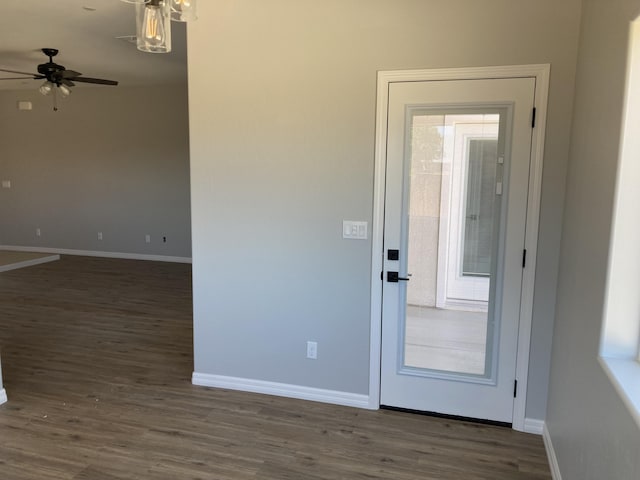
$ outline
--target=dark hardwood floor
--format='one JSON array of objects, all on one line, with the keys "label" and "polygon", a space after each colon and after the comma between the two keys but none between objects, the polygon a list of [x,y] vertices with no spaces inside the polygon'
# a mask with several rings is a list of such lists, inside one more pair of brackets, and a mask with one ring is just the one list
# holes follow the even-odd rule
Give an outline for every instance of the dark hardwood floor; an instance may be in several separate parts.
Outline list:
[{"label": "dark hardwood floor", "polygon": [[245,393],[195,387],[189,383],[193,367],[190,265],[66,256],[56,262],[0,274],[0,341],[3,371],[9,402],[0,407],[0,480],[246,479],[289,480],[358,479],[426,480],[431,479],[543,480],[551,478],[541,438],[502,428],[389,411],[372,411]]}]

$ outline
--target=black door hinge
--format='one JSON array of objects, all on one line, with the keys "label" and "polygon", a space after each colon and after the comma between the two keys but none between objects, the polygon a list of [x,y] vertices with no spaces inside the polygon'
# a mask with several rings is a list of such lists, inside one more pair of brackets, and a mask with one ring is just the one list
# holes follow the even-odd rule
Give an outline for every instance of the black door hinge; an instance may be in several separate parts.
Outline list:
[{"label": "black door hinge", "polygon": [[536,109],[534,106],[532,113],[532,128],[535,128],[536,122]]},{"label": "black door hinge", "polygon": [[525,249],[523,250],[522,263],[522,268],[525,268],[526,264],[526,262],[527,250]]},{"label": "black door hinge", "polygon": [[517,387],[518,381],[516,380],[518,379],[514,380],[514,390],[513,395],[515,399],[517,396]]}]

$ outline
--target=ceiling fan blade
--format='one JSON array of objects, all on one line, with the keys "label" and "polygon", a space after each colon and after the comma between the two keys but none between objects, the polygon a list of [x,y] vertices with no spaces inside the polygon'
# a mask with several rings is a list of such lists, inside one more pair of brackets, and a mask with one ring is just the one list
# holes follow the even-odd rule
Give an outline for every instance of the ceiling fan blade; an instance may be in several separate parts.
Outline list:
[{"label": "ceiling fan blade", "polygon": [[69,87],[71,87],[75,86],[75,83],[72,81],[66,78],[62,78],[61,80],[60,78],[60,82],[65,85]]},{"label": "ceiling fan blade", "polygon": [[80,77],[73,77],[73,81],[75,82],[88,83],[106,85],[114,85],[112,86],[119,85],[117,81],[102,79],[86,77],[78,76]]},{"label": "ceiling fan blade", "polygon": [[31,77],[35,79],[44,78],[44,76],[37,74],[26,72],[19,71],[7,69],[0,69],[0,72],[14,73],[17,74],[26,75]]},{"label": "ceiling fan blade", "polygon": [[27,80],[34,79],[33,75],[32,77],[4,77],[0,78],[0,80]]},{"label": "ceiling fan blade", "polygon": [[61,79],[62,78],[73,78],[82,75],[82,74],[76,71],[66,69],[60,72]]}]

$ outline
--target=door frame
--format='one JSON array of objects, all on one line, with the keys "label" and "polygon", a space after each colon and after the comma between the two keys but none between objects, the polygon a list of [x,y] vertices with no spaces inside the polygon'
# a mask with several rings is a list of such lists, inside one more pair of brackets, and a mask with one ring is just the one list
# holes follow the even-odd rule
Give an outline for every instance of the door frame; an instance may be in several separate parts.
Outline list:
[{"label": "door frame", "polygon": [[382,298],[383,244],[386,170],[389,85],[396,82],[404,82],[517,78],[535,78],[534,106],[536,110],[535,128],[532,128],[531,157],[526,217],[525,247],[527,254],[527,262],[523,272],[516,367],[516,376],[518,383],[517,396],[514,400],[513,430],[525,431],[525,418],[535,277],[542,182],[542,176],[550,68],[549,64],[417,70],[379,71],[377,78],[374,190],[372,233],[371,307],[369,408],[377,410],[380,406],[382,323]]},{"label": "door frame", "polygon": [[[453,225],[463,223],[466,203],[466,198],[458,191],[467,178],[468,172],[468,167],[463,160],[456,169],[455,160],[452,159],[446,189],[444,182],[441,189],[440,204],[440,213],[438,243],[444,245],[443,249],[438,248],[437,270],[436,277],[436,307],[446,308],[448,296],[448,289],[452,267],[450,263],[452,255],[451,243],[452,239],[451,230]],[[479,305],[487,306],[488,302],[469,299],[450,303],[459,307],[463,306],[472,311],[485,311]],[[481,138],[482,134],[468,133],[463,135],[462,149],[454,148],[455,152],[464,159],[468,145],[466,141],[467,136],[474,139]],[[449,204],[449,193],[452,199],[459,197],[461,204],[456,208]],[[486,298],[489,298],[490,281],[487,277],[483,283],[486,283]],[[460,247],[461,238],[463,246],[465,241],[460,237],[460,232],[456,232],[459,237],[455,239],[456,247]],[[462,271],[462,264],[456,264],[453,269],[457,270]],[[496,123],[496,130],[493,134],[497,139],[499,127]],[[455,259],[461,260],[460,253],[456,251]],[[460,139],[454,138],[452,142],[456,143]],[[456,128],[456,134],[460,131]]]}]

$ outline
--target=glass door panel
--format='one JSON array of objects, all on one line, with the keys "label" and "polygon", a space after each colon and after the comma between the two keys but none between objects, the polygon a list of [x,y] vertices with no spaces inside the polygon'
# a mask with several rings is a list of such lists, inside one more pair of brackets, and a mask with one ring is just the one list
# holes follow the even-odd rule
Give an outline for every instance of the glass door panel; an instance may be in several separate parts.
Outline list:
[{"label": "glass door panel", "polygon": [[405,215],[402,235],[407,246],[406,268],[411,280],[405,284],[406,300],[403,305],[404,323],[402,353],[405,373],[424,375],[453,375],[492,378],[494,334],[497,330],[494,314],[495,291],[502,183],[504,160],[504,128],[506,109],[461,110],[439,111],[408,108],[407,164],[405,168]]}]

